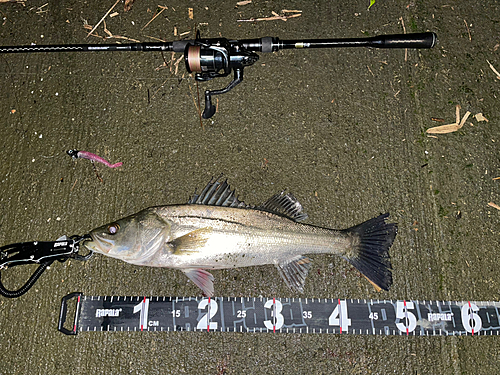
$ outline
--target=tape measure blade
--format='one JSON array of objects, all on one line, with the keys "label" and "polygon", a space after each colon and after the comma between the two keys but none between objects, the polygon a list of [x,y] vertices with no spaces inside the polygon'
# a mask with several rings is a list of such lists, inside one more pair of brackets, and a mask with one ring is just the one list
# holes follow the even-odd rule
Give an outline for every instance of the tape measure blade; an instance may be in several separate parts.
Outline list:
[{"label": "tape measure blade", "polygon": [[390,301],[323,299],[235,298],[151,297],[83,296],[79,303],[77,322],[80,331],[193,331],[315,333],[424,336],[445,335],[498,335],[500,331],[500,302],[473,302]]}]

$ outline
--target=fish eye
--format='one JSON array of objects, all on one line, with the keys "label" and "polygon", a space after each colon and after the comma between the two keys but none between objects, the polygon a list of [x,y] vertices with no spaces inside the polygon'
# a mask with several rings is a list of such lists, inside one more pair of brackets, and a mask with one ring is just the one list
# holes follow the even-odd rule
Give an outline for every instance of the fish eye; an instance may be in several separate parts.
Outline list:
[{"label": "fish eye", "polygon": [[108,233],[112,235],[117,234],[120,228],[119,224],[115,223],[113,223],[109,225],[107,229],[108,229]]}]

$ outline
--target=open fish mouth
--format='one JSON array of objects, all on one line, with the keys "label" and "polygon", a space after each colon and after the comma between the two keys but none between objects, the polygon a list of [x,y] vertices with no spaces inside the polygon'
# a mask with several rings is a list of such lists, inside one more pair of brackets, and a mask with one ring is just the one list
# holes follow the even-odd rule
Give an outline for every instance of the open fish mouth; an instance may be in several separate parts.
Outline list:
[{"label": "open fish mouth", "polygon": [[103,238],[98,238],[97,236],[91,235],[92,240],[84,242],[84,244],[83,244],[88,250],[96,252],[106,253],[107,255],[113,246],[113,242],[107,240]]}]

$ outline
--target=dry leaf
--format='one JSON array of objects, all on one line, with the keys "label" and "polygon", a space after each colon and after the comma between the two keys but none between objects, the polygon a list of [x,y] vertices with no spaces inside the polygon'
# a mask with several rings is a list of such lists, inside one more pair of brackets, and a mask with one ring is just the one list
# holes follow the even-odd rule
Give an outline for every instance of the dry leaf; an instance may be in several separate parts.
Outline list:
[{"label": "dry leaf", "polygon": [[488,119],[484,117],[482,113],[479,113],[474,116],[476,120],[476,121],[480,122],[484,121],[489,122],[489,120]]}]

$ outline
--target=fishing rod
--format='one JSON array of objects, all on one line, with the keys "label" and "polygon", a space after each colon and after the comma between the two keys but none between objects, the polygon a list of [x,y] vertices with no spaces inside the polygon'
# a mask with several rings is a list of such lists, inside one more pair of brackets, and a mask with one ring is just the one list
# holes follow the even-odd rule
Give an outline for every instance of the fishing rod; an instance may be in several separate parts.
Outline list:
[{"label": "fishing rod", "polygon": [[234,72],[232,81],[225,87],[221,89],[205,91],[205,108],[202,114],[203,119],[211,118],[215,113],[216,109],[212,102],[212,96],[226,93],[242,82],[244,68],[252,65],[260,59],[258,53],[270,53],[285,49],[334,48],[357,47],[386,48],[432,48],[437,40],[437,35],[432,32],[407,34],[383,35],[363,38],[281,40],[276,37],[266,37],[255,39],[233,40],[222,38],[201,39],[198,31],[195,39],[167,42],[154,42],[123,44],[74,44],[11,46],[0,47],[0,53],[29,53],[52,52],[104,52],[127,51],[160,52],[183,52],[186,69],[189,73],[195,73],[195,80],[203,82],[221,77],[225,77]]}]

